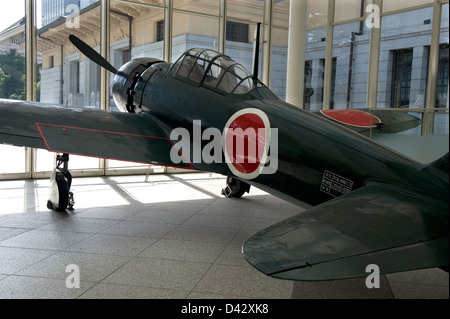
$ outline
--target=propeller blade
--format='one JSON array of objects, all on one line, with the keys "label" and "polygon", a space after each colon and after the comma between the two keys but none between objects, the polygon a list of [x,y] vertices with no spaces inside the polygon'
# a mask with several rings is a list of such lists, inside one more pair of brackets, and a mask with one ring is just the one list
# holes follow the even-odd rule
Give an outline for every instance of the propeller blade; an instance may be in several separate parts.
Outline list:
[{"label": "propeller blade", "polygon": [[97,52],[84,42],[74,35],[69,35],[69,39],[76,48],[92,61],[97,64],[111,72],[117,75],[118,71],[114,66],[113,66]]}]

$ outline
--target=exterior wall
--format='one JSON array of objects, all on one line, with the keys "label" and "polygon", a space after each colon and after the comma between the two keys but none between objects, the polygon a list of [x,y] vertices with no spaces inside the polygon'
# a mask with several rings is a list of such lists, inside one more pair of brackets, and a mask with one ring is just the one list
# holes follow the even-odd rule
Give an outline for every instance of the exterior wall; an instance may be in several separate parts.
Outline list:
[{"label": "exterior wall", "polygon": [[[424,20],[431,19],[433,11],[432,7],[420,10],[384,17],[382,24],[382,34],[379,66],[378,101],[378,107],[391,107],[391,96],[393,57],[393,51],[408,48],[413,48],[413,58],[411,76],[410,107],[425,107],[425,97],[428,66],[428,54],[431,41],[431,24],[424,24]],[[365,107],[366,103],[368,65],[369,61],[369,44],[370,30],[364,25],[362,34],[355,37],[353,64],[350,71],[350,44],[351,32],[359,32],[359,22],[336,26],[334,32],[334,42],[333,55],[337,60],[335,85],[334,108],[346,108],[347,102],[347,89],[350,84],[350,95],[349,99],[351,108],[358,108]],[[308,38],[306,60],[313,62],[313,75],[322,72],[322,66],[319,62],[320,59],[324,59],[325,49],[325,41],[320,41],[326,37],[325,29],[319,29],[308,32]],[[311,101],[311,109],[317,109],[320,105],[320,96],[316,96],[322,91],[321,81],[316,80],[312,82],[315,95],[310,99],[316,102],[315,106]],[[447,37],[442,32],[441,43],[448,43],[448,12],[444,11],[442,24],[447,26]],[[348,83],[348,73],[352,71],[352,83]]]},{"label": "exterior wall", "polygon": [[60,104],[60,96],[61,92],[60,85],[60,76],[61,66],[52,68],[46,69],[41,70],[41,92],[40,101],[44,103]]},{"label": "exterior wall", "polygon": [[[432,18],[433,8],[418,10],[384,17],[382,23],[382,37],[379,66],[378,107],[391,107],[392,70],[393,66],[393,51],[406,48],[413,48],[410,95],[410,107],[424,107],[428,65],[428,55],[431,38],[431,24],[424,24],[423,21]],[[334,81],[334,92],[333,107],[337,109],[366,107],[370,31],[364,23],[354,22],[336,26],[334,30],[334,39],[333,56],[336,60],[336,73]],[[185,13],[174,13],[172,57],[173,62],[186,50],[195,47],[217,49],[218,37],[218,20],[214,18],[202,17]],[[164,18],[163,10],[151,8],[132,19],[132,58],[148,56],[163,59],[163,41],[156,42],[156,23]],[[315,110],[322,108],[326,28],[308,31],[306,50],[306,60],[311,62],[312,72],[309,83],[314,93],[309,99],[307,108]],[[271,70],[271,88],[281,99],[285,98],[287,58],[287,47],[285,31],[275,28]],[[54,79],[59,76],[60,54],[58,50],[51,52],[46,52],[43,61],[41,92],[41,101],[58,102]],[[129,20],[117,16],[111,27],[111,61],[117,67],[122,66],[122,51],[128,48]],[[252,71],[253,64],[253,40],[254,26],[249,27],[249,43],[227,41],[225,53]],[[83,60],[80,64],[80,97],[76,101],[83,101],[84,105],[90,105],[94,85],[91,79],[95,74]],[[216,14],[216,8],[206,6],[204,1],[197,1],[194,6],[191,0],[174,1],[174,6],[179,9]],[[229,16],[245,18],[251,14],[251,6],[231,1],[227,7]],[[64,77],[66,84],[64,88],[64,101],[69,100],[68,84],[70,76],[64,66]],[[350,60],[350,53],[352,32],[358,33],[361,25],[363,26],[361,34],[354,35],[353,58]],[[54,71],[47,70],[49,63],[48,55],[54,55]],[[448,26],[448,11],[443,10],[443,25]],[[98,42],[99,35],[96,31],[88,42]],[[253,10],[255,17],[262,13],[262,5]],[[318,4],[310,12],[321,12],[323,6]],[[65,58],[67,66],[67,55],[75,52],[65,49]],[[441,42],[448,42],[448,27],[447,36],[442,35]],[[356,11],[348,14],[352,16],[357,15]],[[346,12],[338,12],[339,18]]]}]

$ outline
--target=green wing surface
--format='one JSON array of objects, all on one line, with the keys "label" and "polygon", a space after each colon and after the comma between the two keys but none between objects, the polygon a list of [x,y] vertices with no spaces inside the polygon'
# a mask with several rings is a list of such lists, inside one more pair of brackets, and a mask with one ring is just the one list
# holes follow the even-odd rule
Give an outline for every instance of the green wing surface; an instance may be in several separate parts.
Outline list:
[{"label": "green wing surface", "polygon": [[248,262],[262,272],[276,278],[295,280],[330,280],[368,276],[366,269],[367,265],[376,264],[382,274],[426,268],[447,266],[449,262],[448,258],[449,242],[448,234],[449,226],[448,202],[414,190],[395,185],[385,184],[370,184],[360,189],[310,209],[300,214],[267,228],[248,239],[243,245],[243,253]]},{"label": "green wing surface", "polygon": [[174,146],[166,134],[149,114],[133,114],[114,112],[108,112],[94,109],[72,108],[20,101],[0,100],[0,143],[44,149],[54,152],[122,160],[127,161],[185,168],[193,168],[189,162],[173,163],[170,158],[170,151]]}]

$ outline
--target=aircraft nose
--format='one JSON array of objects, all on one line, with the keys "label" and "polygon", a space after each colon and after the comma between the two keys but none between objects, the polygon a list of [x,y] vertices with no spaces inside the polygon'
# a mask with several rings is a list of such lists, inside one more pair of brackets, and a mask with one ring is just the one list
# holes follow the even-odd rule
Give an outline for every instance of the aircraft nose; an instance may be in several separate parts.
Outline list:
[{"label": "aircraft nose", "polygon": [[134,89],[142,74],[154,64],[162,62],[161,60],[150,58],[138,58],[130,61],[121,67],[115,76],[112,87],[112,91],[114,102],[121,112],[136,113],[136,111],[133,102],[135,92]]}]

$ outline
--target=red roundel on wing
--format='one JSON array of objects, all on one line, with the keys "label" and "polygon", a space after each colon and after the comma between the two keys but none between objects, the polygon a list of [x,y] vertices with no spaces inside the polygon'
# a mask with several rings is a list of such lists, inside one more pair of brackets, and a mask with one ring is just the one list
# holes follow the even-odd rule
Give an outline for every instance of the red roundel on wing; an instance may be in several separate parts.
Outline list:
[{"label": "red roundel on wing", "polygon": [[365,127],[369,128],[381,123],[381,120],[377,117],[366,112],[358,110],[322,110],[321,113],[325,116],[341,123],[348,125],[360,127]]},{"label": "red roundel on wing", "polygon": [[251,113],[247,113],[239,116],[231,122],[226,133],[225,140],[225,148],[232,165],[242,174],[250,174],[254,172],[259,168],[265,150],[266,132],[264,122],[259,115]]}]

